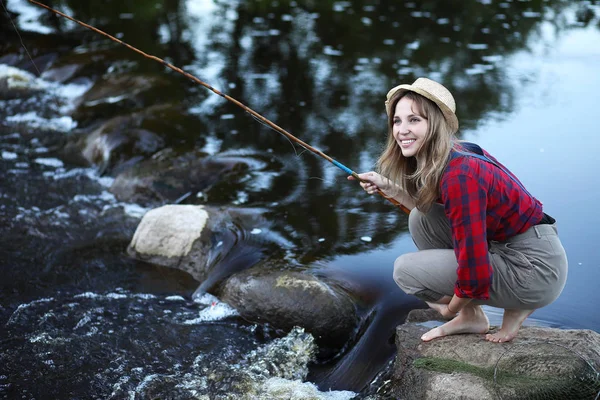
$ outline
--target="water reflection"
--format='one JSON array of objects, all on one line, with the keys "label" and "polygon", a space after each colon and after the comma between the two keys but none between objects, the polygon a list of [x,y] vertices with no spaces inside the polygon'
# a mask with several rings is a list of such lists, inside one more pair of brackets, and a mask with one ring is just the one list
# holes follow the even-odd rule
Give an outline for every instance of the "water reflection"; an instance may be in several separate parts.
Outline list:
[{"label": "water reflection", "polygon": [[[133,6],[120,1],[86,2],[64,0],[47,3],[111,33],[142,49],[180,66],[241,101],[304,140],[358,171],[371,168],[383,142],[385,121],[382,103],[386,90],[397,83],[425,75],[443,81],[455,94],[462,128],[473,128],[493,112],[496,117],[513,109],[515,83],[507,74],[502,61],[513,52],[524,50],[533,37],[541,37],[540,21],[551,21],[559,31],[591,23],[595,11],[585,5],[573,6],[566,1],[542,1],[494,2],[483,0],[462,2],[460,6],[439,1],[403,1],[357,2],[331,1],[298,3],[293,1],[211,2],[184,1],[152,2]],[[21,26],[38,17],[68,49],[57,50],[42,37],[29,40],[36,43],[36,62],[50,58],[49,65],[84,63],[88,65],[66,81],[86,75],[99,83],[100,76],[118,83],[121,76],[145,73],[162,74],[183,98],[159,85],[139,102],[115,101],[109,109],[111,116],[166,103],[175,104],[207,123],[201,132],[186,126],[188,148],[196,138],[217,141],[220,150],[253,149],[289,159],[297,172],[272,181],[272,186],[244,197],[245,203],[268,206],[300,249],[298,256],[306,262],[322,257],[352,253],[365,248],[361,237],[368,236],[383,246],[407,228],[405,218],[380,199],[367,200],[355,185],[347,182],[343,173],[245,115],[242,110],[178,75],[106,39],[51,14],[28,16],[36,7],[9,1],[9,8],[20,13]],[[79,118],[79,129],[107,116],[107,109],[91,111],[81,107],[73,115]],[[3,46],[4,60],[20,58],[19,65],[30,65],[15,42]],[[576,9],[576,24],[564,16]],[[186,202],[203,203],[202,198],[191,196]],[[221,201],[227,202],[240,196],[224,195]],[[157,132],[169,138],[168,127]]]}]

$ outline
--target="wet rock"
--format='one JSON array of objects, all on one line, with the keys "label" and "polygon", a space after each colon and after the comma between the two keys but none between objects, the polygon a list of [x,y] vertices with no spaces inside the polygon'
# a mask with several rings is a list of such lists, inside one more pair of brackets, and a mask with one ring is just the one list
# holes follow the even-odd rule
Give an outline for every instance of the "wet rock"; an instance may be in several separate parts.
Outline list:
[{"label": "wet rock", "polygon": [[[600,390],[600,382],[595,372],[600,366],[600,333],[588,330],[567,330],[537,327],[523,327],[512,342],[499,344],[487,342],[482,335],[469,334],[444,337],[427,343],[420,341],[420,336],[431,328],[418,323],[407,323],[398,327],[396,333],[397,354],[391,392],[396,398],[411,399],[466,399],[567,398],[593,398]],[[415,321],[427,319],[426,317],[410,317]]]},{"label": "wet rock", "polygon": [[268,323],[275,327],[288,330],[295,326],[300,326],[313,335],[321,346],[338,348],[348,340],[357,323],[355,307],[349,295],[336,286],[309,274],[300,272],[259,268],[255,268],[233,275],[222,285],[221,298],[236,309],[245,318],[253,322]]},{"label": "wet rock", "polygon": [[159,98],[161,102],[180,100],[184,91],[165,76],[159,75],[124,74],[120,75],[109,75],[97,81],[94,85],[83,97],[80,105],[72,116],[78,120],[94,119],[100,116],[110,116],[125,110],[137,110],[154,105]]},{"label": "wet rock", "polygon": [[33,74],[17,68],[1,64],[0,65],[0,99],[4,99],[27,98],[44,89],[45,85],[36,78]]},{"label": "wet rock", "polygon": [[134,258],[154,264],[183,270],[189,273],[197,280],[201,282],[205,279],[210,263],[211,249],[218,243],[214,241],[221,228],[219,227],[223,214],[212,208],[190,205],[167,205],[150,211],[146,213],[137,228],[127,250],[128,254]]},{"label": "wet rock", "polygon": [[[43,78],[57,82],[71,82],[75,80],[88,79],[95,80],[110,71],[113,75],[126,73],[132,70],[137,63],[131,61],[123,60],[122,50],[118,47],[106,46],[96,46],[91,43],[87,45],[81,46],[81,38],[76,38],[73,43],[68,44],[64,47],[79,46],[78,51],[74,52],[64,52],[49,65],[47,69],[43,71]],[[63,40],[69,40],[63,36],[52,38],[50,41]]]},{"label": "wet rock", "polygon": [[151,159],[139,163],[118,175],[110,189],[117,199],[144,204],[156,202],[175,202],[183,196],[187,197],[207,190],[217,183],[226,181],[230,183],[243,175],[248,169],[248,165],[242,157],[208,156],[204,152],[194,151],[179,156],[168,150],[156,155]]},{"label": "wet rock", "polygon": [[134,114],[126,116],[118,116],[110,119],[95,129],[90,134],[85,133],[71,138],[64,150],[66,157],[71,159],[82,157],[88,165],[97,166],[101,174],[121,166],[131,160],[137,158],[147,157],[156,152],[164,146],[164,140],[155,133],[143,128],[143,123],[146,118],[144,114]]},{"label": "wet rock", "polygon": [[168,145],[175,146],[190,147],[203,144],[195,138],[199,129],[203,130],[203,125],[196,117],[184,114],[175,106],[164,104],[147,108],[142,111],[124,115],[114,116],[103,122],[94,124],[87,128],[79,130],[70,136],[63,151],[64,157],[74,163],[95,166],[103,173],[117,174],[143,159],[148,158]]},{"label": "wet rock", "polygon": [[68,64],[59,66],[52,68],[52,67],[45,71],[43,73],[41,77],[46,80],[61,83],[66,82],[75,76],[82,68],[82,66],[77,64]]},{"label": "wet rock", "polygon": [[147,212],[138,226],[128,247],[127,253],[134,258],[153,264],[182,270],[190,274],[200,283],[201,291],[209,291],[213,286],[233,273],[250,267],[265,257],[265,252],[273,252],[273,248],[281,246],[269,239],[246,233],[257,225],[265,227],[266,223],[262,219],[262,210],[244,209],[221,209],[213,207],[189,205],[167,205]]}]

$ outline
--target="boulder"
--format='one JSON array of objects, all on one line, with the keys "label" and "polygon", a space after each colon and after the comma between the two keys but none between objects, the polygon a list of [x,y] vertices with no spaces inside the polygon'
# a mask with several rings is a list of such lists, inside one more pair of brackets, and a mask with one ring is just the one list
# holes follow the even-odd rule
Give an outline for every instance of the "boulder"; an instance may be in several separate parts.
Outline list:
[{"label": "boulder", "polygon": [[140,110],[157,104],[157,98],[162,103],[177,103],[182,100],[183,91],[179,81],[171,79],[163,74],[133,74],[125,72],[121,73],[106,74],[96,81],[92,87],[84,94],[77,109],[73,113],[73,117],[79,121],[92,120],[102,116],[109,116],[121,113],[125,110],[131,111]]},{"label": "boulder", "polygon": [[[324,280],[308,273],[289,270],[290,266],[276,257],[270,257],[285,245],[269,238],[269,225],[262,218],[262,209],[225,209],[196,205],[167,205],[149,211],[145,214],[135,232],[127,251],[134,258],[154,264],[184,270],[201,283],[199,291],[211,291],[237,310],[244,319],[257,323],[266,323],[276,329],[288,331],[298,325],[313,335],[321,347],[320,356],[335,354],[351,337],[358,321],[353,299],[341,286]],[[253,234],[262,229],[261,234]]]},{"label": "boulder", "polygon": [[27,98],[32,96],[46,87],[46,85],[43,81],[39,80],[31,73],[17,68],[2,64],[0,64],[0,99],[7,100],[17,98]]},{"label": "boulder", "polygon": [[156,202],[176,202],[181,196],[198,195],[209,196],[205,193],[214,185],[224,182],[231,184],[238,181],[249,169],[247,161],[240,157],[210,156],[199,151],[194,151],[179,155],[165,150],[151,158],[140,162],[119,174],[109,190],[121,201],[135,202],[141,204],[146,204]]},{"label": "boulder", "polygon": [[[514,341],[499,344],[486,341],[483,335],[469,334],[449,336],[422,343],[420,336],[432,327],[419,322],[408,322],[397,328],[396,337],[397,353],[391,385],[387,390],[394,398],[411,399],[460,399],[465,400],[535,398],[562,398],[593,399],[600,391],[600,380],[596,372],[600,367],[600,333],[588,330],[569,330],[541,327],[523,327]],[[428,319],[421,316],[413,317],[408,320],[421,321]],[[423,313],[419,310],[412,313]]]},{"label": "boulder", "polygon": [[[84,128],[71,132],[68,137],[66,145],[62,152],[64,158],[75,164],[96,166],[101,174],[117,175],[133,165],[152,156],[165,159],[165,153],[173,152],[172,146],[185,149],[193,146],[192,142],[202,146],[202,139],[196,138],[198,130],[204,130],[204,126],[198,118],[181,112],[180,107],[168,104],[159,104],[136,112],[132,112],[119,115],[111,115],[107,120],[98,120]],[[169,164],[163,166],[169,169]]]},{"label": "boulder", "polygon": [[341,346],[350,338],[358,322],[354,303],[349,294],[334,283],[325,281],[308,273],[281,269],[274,266],[266,269],[263,264],[262,268],[255,267],[232,276],[223,283],[220,293],[221,299],[234,307],[247,320],[258,323],[268,323],[277,328],[289,330],[296,326],[300,326],[313,335],[321,348],[322,356],[328,351]]},{"label": "boulder", "polygon": [[[281,248],[283,244],[273,241],[269,236],[269,226],[262,216],[264,210],[237,208],[223,209],[215,207],[196,205],[166,205],[147,212],[140,222],[127,249],[128,254],[133,258],[153,264],[182,270],[188,273],[201,284],[202,291],[208,291],[216,284],[236,272],[250,267],[265,257],[265,253],[274,252],[274,248]],[[258,227],[262,227],[261,234],[248,234]]]},{"label": "boulder", "polygon": [[81,135],[67,145],[67,152],[81,154],[88,164],[97,166],[101,175],[113,168],[121,165],[134,158],[148,157],[164,147],[164,140],[156,134],[141,127],[145,116],[138,114],[131,115],[114,117],[105,122],[88,134]]}]

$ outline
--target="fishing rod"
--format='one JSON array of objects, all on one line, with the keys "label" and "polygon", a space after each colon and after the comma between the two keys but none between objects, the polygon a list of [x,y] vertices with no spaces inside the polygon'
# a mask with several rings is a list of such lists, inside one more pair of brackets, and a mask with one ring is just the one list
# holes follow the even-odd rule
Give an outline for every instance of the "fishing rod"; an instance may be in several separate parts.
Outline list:
[{"label": "fishing rod", "polygon": [[[315,154],[323,158],[350,175],[355,179],[361,182],[366,182],[359,177],[357,173],[324,153],[301,140],[237,100],[229,96],[214,88],[209,84],[156,56],[150,55],[109,34],[103,31],[67,15],[46,5],[33,0],[27,0],[30,2],[46,9],[54,13],[70,20],[84,27],[102,35],[144,56],[160,63],[174,71],[183,75],[189,79],[197,83],[238,106],[255,118],[272,129],[282,134],[292,141]],[[377,193],[389,201],[396,206],[400,207],[406,214],[410,213],[409,209],[397,201],[393,198],[386,195],[378,188]]]}]

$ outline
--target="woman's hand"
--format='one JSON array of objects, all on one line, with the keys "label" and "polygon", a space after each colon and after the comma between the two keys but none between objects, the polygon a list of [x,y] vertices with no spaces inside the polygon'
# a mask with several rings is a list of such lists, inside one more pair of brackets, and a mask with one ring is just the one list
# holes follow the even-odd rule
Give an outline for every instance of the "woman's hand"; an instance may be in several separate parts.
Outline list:
[{"label": "woman's hand", "polygon": [[[361,180],[364,180],[360,184],[363,189],[369,194],[377,193],[378,190],[385,192],[391,188],[391,184],[390,181],[374,171],[363,173],[358,175]],[[352,176],[348,176],[348,180],[357,180]]]}]

